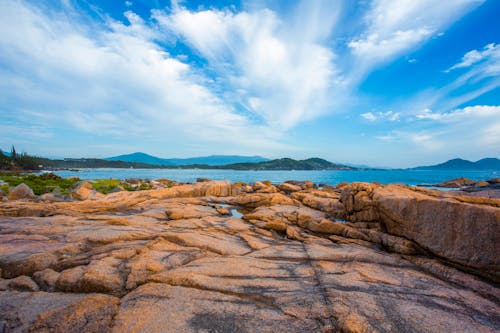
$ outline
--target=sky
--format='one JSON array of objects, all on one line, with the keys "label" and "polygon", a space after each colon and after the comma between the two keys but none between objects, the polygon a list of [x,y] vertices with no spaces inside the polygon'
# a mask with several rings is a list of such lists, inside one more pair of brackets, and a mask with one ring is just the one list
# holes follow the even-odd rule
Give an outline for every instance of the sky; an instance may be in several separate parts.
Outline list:
[{"label": "sky", "polygon": [[406,167],[432,164],[458,157],[473,160],[500,155],[500,0],[372,0],[346,1],[324,0],[282,1],[69,0],[0,0],[0,147],[7,151],[14,144],[17,150],[48,157],[106,157],[140,151],[161,157],[187,157],[220,154],[259,155],[271,158],[288,157],[297,158],[320,157],[336,162],[377,166]]}]

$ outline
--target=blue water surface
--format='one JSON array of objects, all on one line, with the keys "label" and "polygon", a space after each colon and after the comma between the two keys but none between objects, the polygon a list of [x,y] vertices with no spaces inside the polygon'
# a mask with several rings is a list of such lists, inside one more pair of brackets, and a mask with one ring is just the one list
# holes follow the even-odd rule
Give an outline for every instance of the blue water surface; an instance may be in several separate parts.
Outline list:
[{"label": "blue water surface", "polygon": [[372,182],[376,181],[383,184],[396,183],[404,183],[409,185],[432,184],[459,177],[464,177],[474,180],[485,180],[500,177],[500,171],[488,170],[477,171],[463,170],[332,170],[310,171],[247,171],[225,170],[179,169],[131,169],[98,168],[94,169],[81,169],[77,171],[62,170],[54,172],[62,177],[77,176],[81,179],[106,179],[110,178],[123,179],[131,178],[150,179],[156,179],[165,178],[181,182],[195,182],[197,178],[208,178],[214,180],[222,180],[226,179],[232,182],[244,182],[249,183],[255,181],[269,180],[273,183],[281,183],[287,180],[310,180],[318,184],[335,185],[342,182]]}]

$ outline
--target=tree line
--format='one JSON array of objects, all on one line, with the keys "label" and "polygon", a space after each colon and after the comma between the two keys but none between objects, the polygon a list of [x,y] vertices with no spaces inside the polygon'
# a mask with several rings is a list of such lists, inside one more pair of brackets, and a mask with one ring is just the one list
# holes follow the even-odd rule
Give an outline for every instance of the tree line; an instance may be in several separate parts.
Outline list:
[{"label": "tree line", "polygon": [[10,155],[5,154],[0,148],[0,170],[37,170],[41,169],[41,159],[37,157],[29,155],[25,152],[18,154],[14,146],[12,146],[11,150]]}]

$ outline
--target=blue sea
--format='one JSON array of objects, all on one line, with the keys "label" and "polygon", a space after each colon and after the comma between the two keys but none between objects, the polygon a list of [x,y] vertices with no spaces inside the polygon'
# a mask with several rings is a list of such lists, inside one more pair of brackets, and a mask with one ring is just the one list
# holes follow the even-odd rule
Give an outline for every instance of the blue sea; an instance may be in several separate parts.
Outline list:
[{"label": "blue sea", "polygon": [[433,184],[459,177],[464,177],[474,180],[485,180],[500,177],[500,170],[486,170],[480,171],[458,170],[344,170],[298,171],[246,171],[224,170],[178,169],[131,169],[97,168],[95,169],[81,169],[77,171],[62,170],[54,172],[61,177],[77,176],[81,179],[106,179],[110,178],[123,179],[131,178],[150,179],[156,179],[165,178],[181,182],[195,182],[197,178],[206,178],[214,180],[229,180],[233,182],[247,182],[269,180],[273,183],[281,183],[288,180],[310,180],[318,184],[335,185],[342,182],[372,182],[376,181],[383,184],[396,183],[404,183],[408,185]]}]

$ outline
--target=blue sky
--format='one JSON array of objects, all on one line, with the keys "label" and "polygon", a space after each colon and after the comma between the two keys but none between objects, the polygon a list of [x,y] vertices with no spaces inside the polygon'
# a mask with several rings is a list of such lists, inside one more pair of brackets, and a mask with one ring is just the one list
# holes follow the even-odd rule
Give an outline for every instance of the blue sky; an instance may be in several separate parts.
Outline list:
[{"label": "blue sky", "polygon": [[443,1],[426,0],[320,1],[258,1],[72,0],[32,1],[0,0],[0,147],[7,149],[14,143],[17,150],[50,157],[104,157],[139,151],[163,157],[183,157],[216,154],[262,155],[268,157],[322,157],[332,161],[384,166],[403,167],[434,163],[456,157],[475,159],[500,156],[500,1],[465,0]]}]

